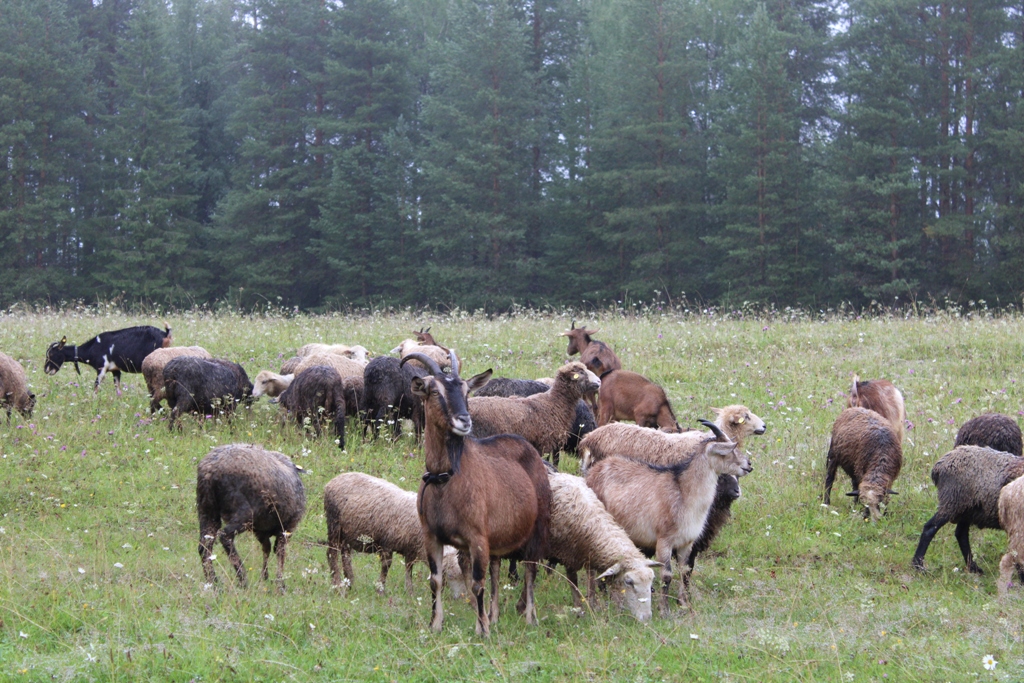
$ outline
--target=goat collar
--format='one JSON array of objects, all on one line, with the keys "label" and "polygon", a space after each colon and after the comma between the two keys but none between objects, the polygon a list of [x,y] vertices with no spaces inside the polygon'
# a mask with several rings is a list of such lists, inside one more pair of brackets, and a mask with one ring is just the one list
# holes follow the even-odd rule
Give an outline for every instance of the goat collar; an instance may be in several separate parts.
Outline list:
[{"label": "goat collar", "polygon": [[608,370],[607,370],[598,377],[603,380],[608,374],[609,374],[615,370],[610,369]]},{"label": "goat collar", "polygon": [[433,484],[443,485],[443,484],[447,483],[454,474],[454,470],[451,470],[439,473],[425,472],[421,477],[423,482],[428,485]]}]

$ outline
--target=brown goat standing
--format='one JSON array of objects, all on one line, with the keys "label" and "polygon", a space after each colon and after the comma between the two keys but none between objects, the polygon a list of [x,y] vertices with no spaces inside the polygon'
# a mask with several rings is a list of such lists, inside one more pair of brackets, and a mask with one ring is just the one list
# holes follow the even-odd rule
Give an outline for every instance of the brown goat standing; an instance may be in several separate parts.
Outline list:
[{"label": "brown goat standing", "polygon": [[872,410],[888,420],[901,444],[905,437],[905,424],[906,416],[903,395],[889,380],[870,380],[860,381],[858,376],[854,374],[851,391],[847,402],[849,407],[859,407]]},{"label": "brown goat standing", "polygon": [[577,353],[581,354],[581,361],[600,378],[607,372],[621,369],[622,365],[614,352],[606,343],[592,339],[591,335],[596,334],[599,330],[589,330],[584,327],[576,328],[574,319],[569,330],[559,335],[569,337],[567,355],[571,356]]},{"label": "brown goat standing", "polygon": [[[446,374],[429,356],[415,352],[401,362],[414,359],[428,367],[430,374],[412,379],[412,391],[423,400],[425,415],[424,446],[426,469],[417,500],[428,560],[433,601],[432,630],[442,630],[443,548],[448,543],[468,555],[472,574],[472,592],[477,606],[477,633],[487,635],[498,616],[498,582],[501,557],[512,556],[526,563],[524,590],[517,606],[531,625],[537,621],[533,592],[537,563],[547,555],[551,494],[546,468],[537,451],[522,436],[500,435],[479,441],[469,436],[473,425],[467,405],[468,390],[477,388],[484,381],[479,375],[465,382],[458,376],[459,364],[454,352],[450,354],[451,372]],[[489,614],[484,608],[484,578],[489,564],[491,575],[491,602]]]},{"label": "brown goat standing", "polygon": [[599,392],[600,402],[598,418],[598,425],[603,426],[617,420],[632,420],[640,426],[660,429],[667,432],[679,432],[680,428],[666,394],[663,388],[639,374],[623,370],[614,370],[603,375]]}]

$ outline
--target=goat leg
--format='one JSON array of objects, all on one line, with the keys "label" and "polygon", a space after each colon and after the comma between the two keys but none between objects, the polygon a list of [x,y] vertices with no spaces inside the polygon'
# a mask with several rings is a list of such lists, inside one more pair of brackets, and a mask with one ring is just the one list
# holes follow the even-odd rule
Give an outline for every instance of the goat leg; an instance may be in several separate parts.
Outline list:
[{"label": "goat leg", "polygon": [[658,539],[656,549],[656,558],[662,565],[660,572],[660,576],[662,580],[662,588],[659,598],[659,606],[663,616],[668,616],[669,611],[668,600],[669,590],[672,579],[672,557],[673,549],[666,539]]},{"label": "goat leg", "polygon": [[537,625],[537,619],[536,608],[534,598],[534,588],[538,565],[538,562],[526,562],[526,568],[524,586],[522,594],[517,606],[517,610],[524,615],[527,625]]},{"label": "goat leg", "polygon": [[489,617],[490,625],[497,624],[499,616],[499,598],[500,564],[501,560],[497,557],[490,557],[490,579],[491,599]]}]

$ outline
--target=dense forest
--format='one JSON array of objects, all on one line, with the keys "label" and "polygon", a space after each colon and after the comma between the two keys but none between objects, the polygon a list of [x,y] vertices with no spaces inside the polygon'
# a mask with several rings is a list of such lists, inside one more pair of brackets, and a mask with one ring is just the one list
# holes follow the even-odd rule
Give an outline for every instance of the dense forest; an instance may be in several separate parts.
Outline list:
[{"label": "dense forest", "polygon": [[1024,0],[144,0],[4,0],[0,5],[0,302],[135,301],[171,306],[262,303],[307,309],[400,305],[484,308],[696,298],[733,306],[748,302],[809,307],[974,299],[1021,305],[1024,286]]}]

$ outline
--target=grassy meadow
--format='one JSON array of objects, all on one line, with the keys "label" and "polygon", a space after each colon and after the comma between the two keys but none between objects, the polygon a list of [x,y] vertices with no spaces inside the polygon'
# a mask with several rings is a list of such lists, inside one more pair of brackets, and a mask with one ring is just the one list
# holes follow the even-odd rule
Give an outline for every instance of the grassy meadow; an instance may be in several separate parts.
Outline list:
[{"label": "grassy meadow", "polygon": [[[103,310],[0,314],[0,349],[23,362],[39,400],[32,418],[0,423],[0,681],[452,681],[954,681],[1024,681],[1024,599],[997,602],[994,581],[1006,541],[1003,532],[973,530],[970,540],[985,576],[966,575],[951,526],[940,530],[926,557],[927,573],[915,573],[909,564],[924,522],[935,512],[936,496],[928,474],[964,420],[988,410],[1024,416],[1024,318],[943,313],[921,318],[788,315],[752,316],[652,311],[579,317],[615,348],[625,366],[664,385],[681,423],[693,426],[715,406],[744,402],[767,422],[768,432],[747,442],[754,468],[713,551],[700,558],[693,580],[693,612],[641,624],[603,604],[576,615],[563,577],[541,573],[537,596],[540,627],[527,627],[513,609],[518,589],[504,588],[503,614],[488,641],[475,636],[473,609],[446,596],[447,617],[441,634],[427,630],[430,600],[425,567],[417,567],[415,595],[404,592],[401,559],[396,557],[385,598],[374,591],[378,559],[357,554],[355,585],[345,593],[332,590],[324,546],[323,486],[340,471],[359,470],[415,490],[424,462],[412,436],[364,443],[351,423],[347,450],[277,425],[277,408],[262,399],[229,424],[185,417],[181,433],[169,433],[164,412],[151,417],[142,375],[124,375],[124,393],[117,397],[109,376],[95,395],[91,367],[78,376],[69,362],[54,378],[42,373],[45,346],[63,335],[78,343],[101,331],[139,324],[172,324],[175,345],[196,345],[243,364],[250,376],[278,365],[307,341],[358,343],[383,354],[425,324],[440,342],[460,351],[466,377],[490,367],[500,376],[549,377],[564,360],[569,315],[529,314],[497,318],[463,314],[348,316],[255,316],[204,313],[137,316]],[[198,532],[194,503],[196,464],[212,445],[251,441],[288,454],[304,467],[309,508],[289,547],[285,595],[251,573],[249,589],[238,588],[222,549],[217,556],[218,585],[205,585],[197,552]],[[854,372],[865,378],[889,378],[903,391],[911,424],[897,492],[880,524],[866,524],[845,495],[850,481],[840,472],[830,508],[820,504],[826,442]],[[262,552],[250,533],[237,540],[247,566],[258,571]],[[564,470],[577,471],[577,460],[563,455]],[[982,665],[987,654],[999,662],[993,670]]]}]

